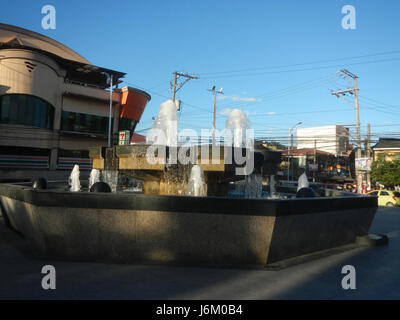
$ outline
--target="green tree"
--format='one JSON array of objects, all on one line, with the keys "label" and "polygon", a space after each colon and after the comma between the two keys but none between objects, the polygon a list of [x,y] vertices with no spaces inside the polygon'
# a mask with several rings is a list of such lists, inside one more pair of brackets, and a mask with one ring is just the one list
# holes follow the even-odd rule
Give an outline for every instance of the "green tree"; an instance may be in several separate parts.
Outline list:
[{"label": "green tree", "polygon": [[392,161],[377,161],[373,162],[372,166],[371,177],[374,182],[378,182],[386,187],[392,187],[396,185],[400,185],[400,160],[396,160]]}]

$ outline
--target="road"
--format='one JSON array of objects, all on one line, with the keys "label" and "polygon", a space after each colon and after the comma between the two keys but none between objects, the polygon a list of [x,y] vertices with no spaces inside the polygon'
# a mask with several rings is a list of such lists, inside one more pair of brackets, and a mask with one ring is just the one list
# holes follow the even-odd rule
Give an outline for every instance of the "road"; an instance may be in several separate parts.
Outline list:
[{"label": "road", "polygon": [[[383,233],[389,237],[389,245],[372,248],[358,248],[277,271],[246,269],[229,269],[140,265],[105,264],[97,263],[77,263],[38,258],[29,249],[25,240],[7,228],[0,215],[0,299],[230,299],[400,299],[400,224],[400,208],[379,208],[371,229],[372,233]],[[56,290],[43,290],[41,286],[42,277],[41,270],[44,265],[53,265],[56,269]],[[344,276],[341,272],[343,265],[353,265],[356,271],[356,290],[344,290],[340,285]]]}]

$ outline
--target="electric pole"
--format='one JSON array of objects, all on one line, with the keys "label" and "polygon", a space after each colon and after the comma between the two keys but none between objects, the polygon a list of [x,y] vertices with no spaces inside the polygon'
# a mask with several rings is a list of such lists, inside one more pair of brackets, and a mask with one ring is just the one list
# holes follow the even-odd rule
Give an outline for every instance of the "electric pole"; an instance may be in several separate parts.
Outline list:
[{"label": "electric pole", "polygon": [[[171,84],[172,92],[172,101],[176,102],[175,101],[175,96],[177,91],[185,84],[192,79],[199,79],[199,77],[197,76],[190,75],[186,73],[184,74],[185,73],[176,72],[176,70],[173,74],[174,78],[173,79],[173,83]],[[182,77],[186,78],[183,82],[179,83],[177,83],[177,79],[179,78]]]},{"label": "electric pole", "polygon": [[216,89],[215,85],[213,85],[211,89],[207,91],[213,92],[214,100],[213,118],[213,122],[212,139],[212,143],[214,146],[215,142],[215,138],[216,120],[216,98],[217,94],[223,94],[223,90],[221,87],[219,91],[214,90]]},{"label": "electric pole", "polygon": [[[343,97],[348,93],[354,95],[355,99],[355,103],[354,107],[356,116],[356,120],[357,142],[356,159],[361,157],[361,137],[360,130],[359,111],[359,107],[358,90],[359,92],[357,81],[358,77],[346,69],[342,69],[339,73],[345,78],[349,77],[353,79],[354,83],[353,87],[350,86],[348,89],[343,90],[339,90],[335,92],[331,90],[331,94],[346,101],[348,103],[350,102]],[[359,194],[361,190],[361,184],[362,180],[356,167],[356,173],[357,187]]]},{"label": "electric pole", "polygon": [[[370,124],[368,124],[367,129],[367,136],[365,148],[366,152],[366,157],[369,159],[371,157],[370,140]],[[368,167],[367,168],[367,187],[370,188],[371,188],[371,173]],[[372,162],[373,161],[369,162],[372,163]]]}]

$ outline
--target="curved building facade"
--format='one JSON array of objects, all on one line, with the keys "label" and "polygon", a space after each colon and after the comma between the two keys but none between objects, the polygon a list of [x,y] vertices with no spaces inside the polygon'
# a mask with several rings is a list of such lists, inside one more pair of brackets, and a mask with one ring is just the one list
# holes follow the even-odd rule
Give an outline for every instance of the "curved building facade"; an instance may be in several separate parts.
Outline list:
[{"label": "curved building facade", "polygon": [[125,73],[96,66],[69,48],[54,40],[37,33],[10,25],[0,24],[0,170],[3,176],[12,177],[11,171],[39,169],[56,170],[70,169],[76,162],[88,170],[91,166],[88,157],[88,146],[107,146],[110,96],[107,79],[112,76],[114,85],[112,99],[113,104],[112,119],[113,142],[116,143],[119,130],[128,130],[133,133],[151,96],[147,93],[131,87],[118,88]]}]

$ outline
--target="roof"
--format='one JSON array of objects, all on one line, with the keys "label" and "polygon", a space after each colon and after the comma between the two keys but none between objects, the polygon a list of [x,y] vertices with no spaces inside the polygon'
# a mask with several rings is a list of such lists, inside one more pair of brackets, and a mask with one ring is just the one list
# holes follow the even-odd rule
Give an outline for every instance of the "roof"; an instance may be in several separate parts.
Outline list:
[{"label": "roof", "polygon": [[[332,153],[327,152],[320,150],[316,150],[313,148],[303,148],[299,149],[295,148],[296,149],[292,149],[289,154],[292,156],[299,156],[314,155],[314,151],[317,155],[332,155]],[[288,155],[288,150],[284,150],[283,153],[284,157]]]},{"label": "roof", "polygon": [[133,133],[131,137],[130,143],[146,143],[146,137],[142,135],[135,133]]},{"label": "roof", "polygon": [[91,64],[90,62],[80,55],[71,49],[64,45],[50,38],[38,33],[29,30],[14,26],[0,23],[0,43],[28,47],[35,49],[39,49],[47,52],[52,53],[62,58],[87,64]]},{"label": "roof", "polygon": [[124,77],[125,73],[109,69],[96,66],[74,51],[66,46],[50,38],[35,32],[14,26],[0,23],[0,49],[5,48],[27,49],[38,52],[49,56],[61,65],[67,72],[67,78],[72,80],[79,79],[81,82],[94,84],[101,87],[107,87],[107,76],[103,73],[111,74],[113,77],[115,85],[117,79]]},{"label": "roof", "polygon": [[385,149],[400,148],[400,139],[394,138],[379,138],[379,139],[378,143],[374,146],[371,148],[376,149]]}]

